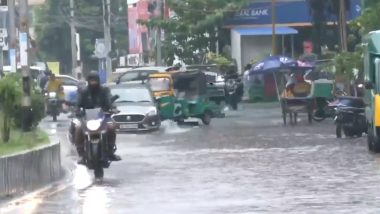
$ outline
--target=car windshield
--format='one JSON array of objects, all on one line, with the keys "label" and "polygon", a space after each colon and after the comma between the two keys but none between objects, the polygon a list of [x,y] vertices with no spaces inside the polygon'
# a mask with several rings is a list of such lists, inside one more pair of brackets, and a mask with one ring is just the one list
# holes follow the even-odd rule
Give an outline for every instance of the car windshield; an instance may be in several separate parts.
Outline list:
[{"label": "car windshield", "polygon": [[139,74],[136,72],[128,72],[121,77],[121,81],[131,81],[138,80]]},{"label": "car windshield", "polygon": [[115,88],[111,90],[112,95],[117,95],[120,97],[114,102],[116,103],[135,102],[153,102],[152,99],[152,97],[149,90],[145,88]]},{"label": "car windshield", "polygon": [[152,90],[155,91],[166,91],[170,89],[170,80],[167,78],[151,78],[149,82],[150,85]]},{"label": "car windshield", "polygon": [[137,70],[135,71],[129,71],[120,78],[121,82],[126,82],[133,81],[144,80],[148,78],[149,74],[154,73],[157,71],[149,70]]}]

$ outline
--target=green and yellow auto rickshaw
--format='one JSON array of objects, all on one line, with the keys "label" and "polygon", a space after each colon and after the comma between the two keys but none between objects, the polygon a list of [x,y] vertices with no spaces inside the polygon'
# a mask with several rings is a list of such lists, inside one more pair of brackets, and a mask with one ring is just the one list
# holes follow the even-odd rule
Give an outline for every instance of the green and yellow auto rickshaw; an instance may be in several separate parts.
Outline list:
[{"label": "green and yellow auto rickshaw", "polygon": [[151,74],[149,77],[149,83],[157,101],[162,121],[168,119],[181,123],[186,119],[191,118],[200,118],[205,125],[210,124],[213,114],[209,97],[207,91],[207,82],[205,74],[199,71],[188,71],[184,72],[172,72]]}]

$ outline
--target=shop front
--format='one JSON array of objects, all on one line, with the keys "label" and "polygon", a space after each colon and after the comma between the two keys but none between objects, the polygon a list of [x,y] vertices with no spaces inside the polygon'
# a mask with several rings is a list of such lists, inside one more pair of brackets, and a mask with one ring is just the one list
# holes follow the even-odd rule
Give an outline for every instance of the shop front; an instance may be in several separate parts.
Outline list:
[{"label": "shop front", "polygon": [[[244,72],[244,67],[251,62],[272,54],[272,8],[271,1],[252,1],[251,4],[237,12],[232,18],[225,20],[224,27],[230,29],[231,37],[231,56],[236,60],[240,74]],[[293,57],[303,54],[304,51],[309,52],[313,45],[309,42],[312,36],[312,19],[309,5],[307,0],[277,0],[275,6],[275,18],[276,54],[280,54]],[[361,0],[350,0],[350,9],[347,13],[347,20],[352,20],[361,14]],[[263,86],[263,96],[276,97],[275,91],[269,89],[274,88],[274,81],[269,77],[265,77]],[[337,18],[331,17],[329,24],[334,24]]]}]

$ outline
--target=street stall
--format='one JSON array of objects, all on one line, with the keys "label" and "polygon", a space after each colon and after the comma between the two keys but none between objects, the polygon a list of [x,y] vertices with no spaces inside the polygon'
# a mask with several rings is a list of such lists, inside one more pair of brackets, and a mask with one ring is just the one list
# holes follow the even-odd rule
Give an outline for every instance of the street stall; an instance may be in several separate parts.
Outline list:
[{"label": "street stall", "polygon": [[283,121],[285,126],[287,123],[287,116],[289,115],[291,124],[296,124],[298,115],[300,113],[306,113],[308,118],[308,122],[312,124],[312,120],[314,105],[314,98],[312,93],[312,84],[306,82],[303,77],[306,72],[315,68],[311,65],[303,65],[299,62],[288,57],[282,56],[271,56],[256,64],[253,67],[249,72],[249,76],[272,74],[275,82],[275,88],[278,99],[281,105]]}]

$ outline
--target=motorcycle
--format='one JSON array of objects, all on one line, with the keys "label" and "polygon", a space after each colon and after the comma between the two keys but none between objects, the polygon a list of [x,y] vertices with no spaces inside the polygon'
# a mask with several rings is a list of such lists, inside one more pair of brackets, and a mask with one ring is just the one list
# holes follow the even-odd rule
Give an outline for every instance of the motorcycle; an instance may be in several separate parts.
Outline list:
[{"label": "motorcycle", "polygon": [[348,137],[352,137],[356,136],[361,137],[363,133],[367,133],[367,124],[365,114],[365,104],[363,99],[355,97],[341,97],[338,105],[335,110],[336,110],[336,115],[334,119],[336,126],[336,137],[341,139],[343,130],[344,135]]},{"label": "motorcycle", "polygon": [[320,122],[326,119],[327,118],[334,118],[336,114],[336,112],[335,110],[337,106],[339,103],[339,97],[346,96],[348,95],[343,91],[338,90],[335,94],[335,98],[336,96],[337,98],[330,100],[326,98],[316,98],[316,106],[317,108],[313,115],[313,120],[317,122]]},{"label": "motorcycle", "polygon": [[47,114],[53,117],[53,121],[56,122],[61,110],[61,103],[59,99],[58,98],[58,94],[55,92],[47,92],[46,91],[45,96],[47,99]]},{"label": "motorcycle", "polygon": [[[109,159],[109,155],[110,153],[107,138],[106,132],[107,124],[107,119],[111,117],[113,113],[117,113],[115,109],[110,112],[105,112],[100,108],[94,108],[92,109],[81,109],[81,117],[73,119],[69,131],[69,137],[71,142],[74,142],[74,138],[75,124],[80,121],[81,127],[84,137],[85,164],[88,169],[94,170],[94,174],[96,179],[102,179],[104,175],[104,168],[108,168],[112,162]],[[115,95],[112,99],[113,103],[119,97]]]}]

